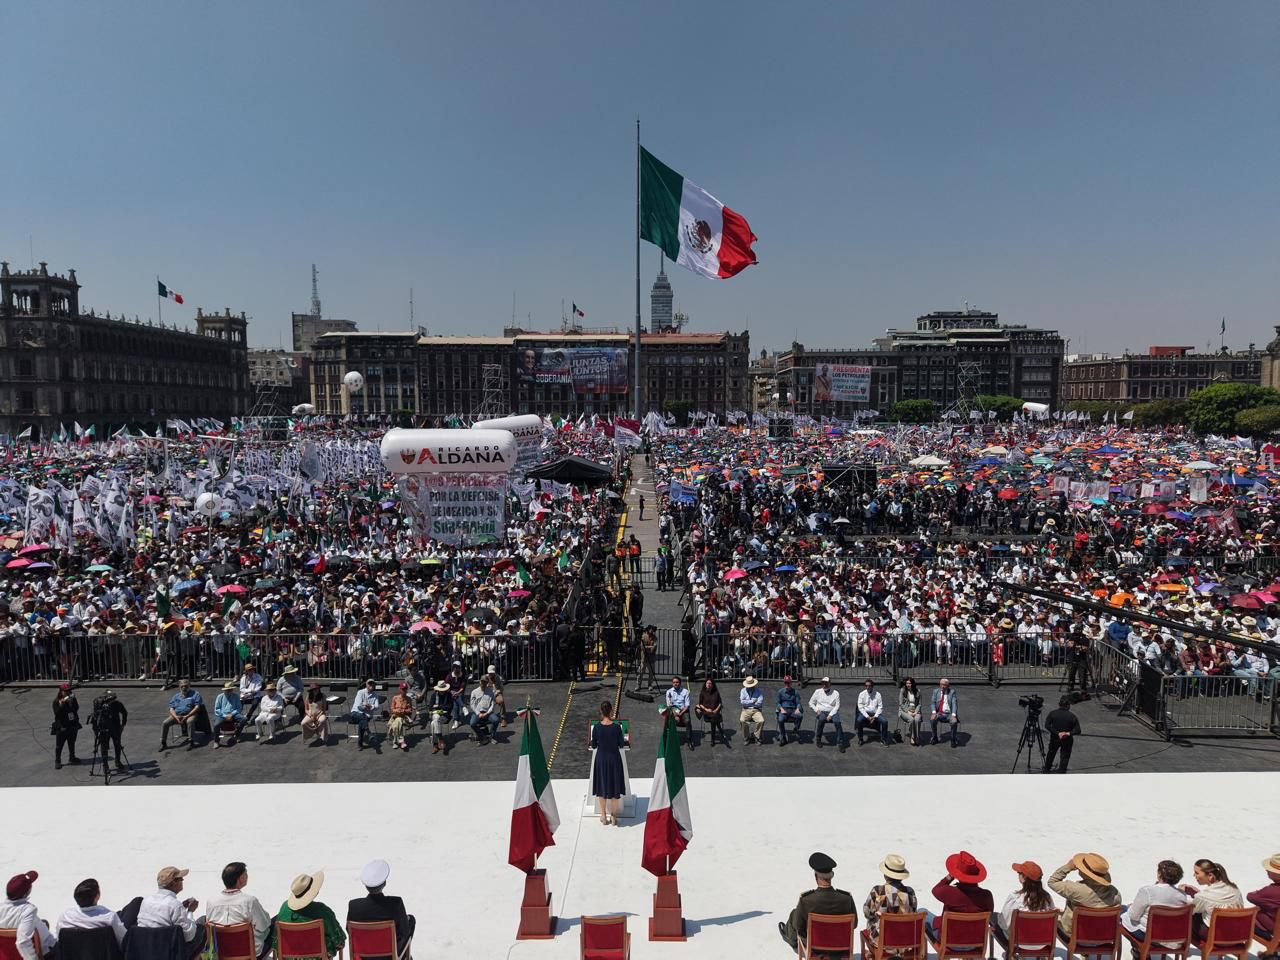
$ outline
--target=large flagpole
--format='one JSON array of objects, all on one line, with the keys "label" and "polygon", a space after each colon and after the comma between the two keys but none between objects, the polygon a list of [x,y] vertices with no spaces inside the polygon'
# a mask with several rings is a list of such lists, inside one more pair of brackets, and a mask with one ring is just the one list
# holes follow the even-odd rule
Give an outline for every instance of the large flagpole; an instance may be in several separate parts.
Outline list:
[{"label": "large flagpole", "polygon": [[640,240],[641,197],[640,186],[640,122],[638,117],[636,123],[636,220],[635,243],[635,348],[633,353],[634,373],[634,418],[642,421],[641,334]]},{"label": "large flagpole", "polygon": [[159,282],[158,275],[156,275],[157,302],[158,312],[157,324],[161,327],[163,327],[162,307],[162,299],[159,294]]}]

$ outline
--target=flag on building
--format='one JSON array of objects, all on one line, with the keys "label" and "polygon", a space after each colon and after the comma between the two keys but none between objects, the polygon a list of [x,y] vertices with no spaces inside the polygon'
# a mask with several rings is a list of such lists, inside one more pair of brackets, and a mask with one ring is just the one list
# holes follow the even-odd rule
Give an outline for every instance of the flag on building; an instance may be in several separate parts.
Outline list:
[{"label": "flag on building", "polygon": [[546,847],[554,845],[554,834],[559,824],[559,818],[544,751],[533,710],[527,709],[521,712],[524,720],[511,825],[509,852],[509,863],[529,874],[535,867],[536,861]]},{"label": "flag on building", "polygon": [[751,246],[756,237],[743,217],[641,148],[640,169],[641,214],[640,237],[661,248],[667,257],[687,269],[710,278],[727,278],[758,262]]},{"label": "flag on building", "polygon": [[664,712],[664,727],[658,746],[658,752],[645,826],[642,857],[642,867],[659,877],[666,874],[674,865],[692,838],[692,827],[682,759],[679,746],[679,733],[670,709]]},{"label": "flag on building", "polygon": [[184,300],[183,296],[176,292],[166,287],[167,286],[158,280],[157,281],[159,298],[167,298],[179,304],[183,304]]},{"label": "flag on building", "polygon": [[573,315],[578,317],[585,318],[585,314],[582,310],[577,307],[576,303],[572,303],[572,309]]}]

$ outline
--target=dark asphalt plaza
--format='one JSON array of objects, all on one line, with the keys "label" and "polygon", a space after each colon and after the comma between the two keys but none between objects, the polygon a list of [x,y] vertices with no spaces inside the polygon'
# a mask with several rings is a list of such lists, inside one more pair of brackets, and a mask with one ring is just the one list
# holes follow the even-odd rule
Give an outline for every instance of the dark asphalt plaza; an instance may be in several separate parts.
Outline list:
[{"label": "dark asphalt plaza", "polygon": [[[394,750],[385,741],[361,752],[346,735],[342,706],[332,709],[330,746],[304,745],[296,720],[270,743],[258,744],[252,735],[233,746],[214,751],[200,736],[195,750],[177,746],[159,754],[159,732],[170,693],[158,688],[120,687],[116,692],[131,714],[123,742],[134,771],[113,777],[113,785],[156,783],[184,785],[271,782],[344,782],[484,780],[515,780],[520,724],[514,716],[492,744],[482,745],[470,740],[465,726],[451,733],[449,755],[432,755],[427,731],[416,726],[408,735],[409,751]],[[1046,685],[958,686],[962,725],[958,747],[952,748],[945,727],[941,744],[925,746],[857,744],[852,724],[857,685],[842,687],[842,714],[849,751],[814,747],[812,714],[807,712],[800,741],[779,747],[771,708],[777,683],[764,681],[767,723],[762,744],[745,745],[737,728],[736,685],[723,684],[729,744],[711,747],[695,723],[695,749],[683,748],[689,776],[836,776],[1010,773],[1025,717],[1017,699],[1028,692],[1046,696],[1046,711],[1056,704],[1057,689]],[[1076,706],[1084,734],[1076,743],[1070,773],[1280,771],[1280,741],[1268,736],[1164,741],[1134,719],[1118,716],[1115,703],[1094,699]],[[77,742],[82,764],[54,770],[50,725],[53,690],[46,688],[0,689],[0,787],[102,784],[101,778],[89,778],[93,732],[86,726]],[[505,692],[509,711],[523,706],[527,696],[540,711],[539,726],[555,777],[572,778],[588,776],[587,728],[603,699],[616,700],[617,679],[576,684],[567,712],[568,683],[510,684]],[[633,724],[629,771],[638,778],[652,775],[660,726],[657,705],[622,697],[620,713]],[[84,718],[100,688],[86,688],[78,692]],[[208,705],[216,698],[217,686],[198,686]],[[1026,751],[1017,769],[1025,771]]]}]

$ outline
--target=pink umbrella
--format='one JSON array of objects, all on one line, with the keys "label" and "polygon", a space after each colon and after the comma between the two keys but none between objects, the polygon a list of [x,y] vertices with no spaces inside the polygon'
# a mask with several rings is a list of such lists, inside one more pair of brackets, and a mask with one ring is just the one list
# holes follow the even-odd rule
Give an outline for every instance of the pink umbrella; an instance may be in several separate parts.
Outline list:
[{"label": "pink umbrella", "polygon": [[49,543],[42,543],[25,547],[18,551],[18,556],[25,556],[54,549]]},{"label": "pink umbrella", "polygon": [[163,503],[163,499],[159,496],[155,495],[148,495],[143,497],[141,502],[145,504]]},{"label": "pink umbrella", "polygon": [[441,632],[443,628],[438,622],[431,620],[420,620],[411,625],[409,629],[410,633],[414,633],[419,632],[424,629],[437,634]]},{"label": "pink umbrella", "polygon": [[1251,593],[1252,596],[1257,598],[1265,603],[1273,603],[1280,602],[1280,599],[1273,592],[1266,590],[1258,590]]},{"label": "pink umbrella", "polygon": [[508,595],[509,598],[523,598],[531,595],[530,591],[521,589],[517,589],[509,592]]},{"label": "pink umbrella", "polygon": [[727,581],[732,580],[736,580],[747,576],[747,571],[741,568],[731,568],[723,575],[723,579]]},{"label": "pink umbrella", "polygon": [[216,593],[220,595],[233,594],[244,594],[248,592],[244,586],[237,584],[229,584],[216,589]]},{"label": "pink umbrella", "polygon": [[9,561],[6,565],[6,568],[13,569],[19,569],[27,567],[33,562],[28,559],[20,558]]}]

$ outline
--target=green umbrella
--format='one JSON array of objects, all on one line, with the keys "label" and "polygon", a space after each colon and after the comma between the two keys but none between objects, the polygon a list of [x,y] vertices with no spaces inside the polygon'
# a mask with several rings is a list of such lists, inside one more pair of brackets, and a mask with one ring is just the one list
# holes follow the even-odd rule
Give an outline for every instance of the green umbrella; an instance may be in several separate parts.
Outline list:
[{"label": "green umbrella", "polygon": [[272,589],[278,586],[280,581],[273,578],[265,578],[259,580],[254,583],[254,589]]},{"label": "green umbrella", "polygon": [[113,571],[114,568],[110,565],[106,564],[95,564],[85,568],[87,572],[108,572]]}]

